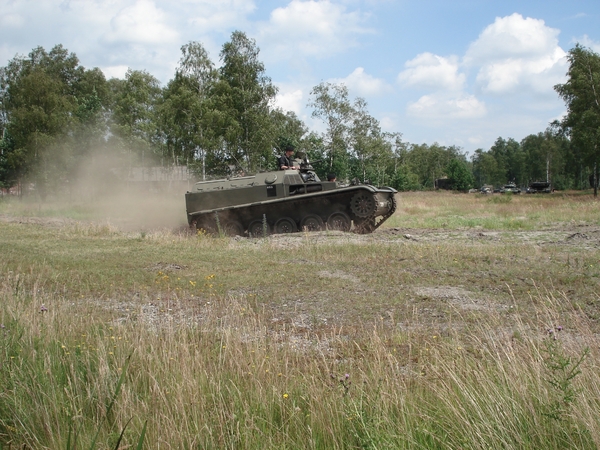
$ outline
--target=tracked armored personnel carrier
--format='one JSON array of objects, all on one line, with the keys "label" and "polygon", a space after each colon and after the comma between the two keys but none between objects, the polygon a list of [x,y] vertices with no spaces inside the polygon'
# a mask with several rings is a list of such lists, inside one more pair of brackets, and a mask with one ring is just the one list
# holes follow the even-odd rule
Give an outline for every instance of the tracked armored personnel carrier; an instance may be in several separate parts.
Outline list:
[{"label": "tracked armored personnel carrier", "polygon": [[551,183],[549,182],[545,182],[537,181],[539,182],[534,182],[530,183],[529,187],[527,188],[526,193],[530,194],[539,193],[551,193],[552,191]]},{"label": "tracked armored personnel carrier", "polygon": [[290,233],[303,230],[316,231],[325,229],[371,233],[393,214],[396,208],[395,189],[388,187],[377,187],[367,184],[355,184],[348,186],[340,186],[335,182],[321,181],[308,162],[295,169],[259,173],[255,175],[200,182],[196,183],[193,190],[185,195],[187,214],[190,227],[232,235],[258,237],[273,233]]},{"label": "tracked armored personnel carrier", "polygon": [[500,188],[500,193],[504,194],[505,193],[519,194],[521,193],[521,189],[517,187],[515,183],[509,183]]}]

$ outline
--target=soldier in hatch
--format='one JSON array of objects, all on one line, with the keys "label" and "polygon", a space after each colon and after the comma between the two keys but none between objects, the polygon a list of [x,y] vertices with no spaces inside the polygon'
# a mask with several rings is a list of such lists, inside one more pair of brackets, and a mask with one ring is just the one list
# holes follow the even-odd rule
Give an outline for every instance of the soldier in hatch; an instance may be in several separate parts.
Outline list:
[{"label": "soldier in hatch", "polygon": [[284,154],[278,158],[278,165],[280,170],[295,169],[293,162],[293,158],[292,156],[295,150],[293,146],[289,145],[285,147]]}]

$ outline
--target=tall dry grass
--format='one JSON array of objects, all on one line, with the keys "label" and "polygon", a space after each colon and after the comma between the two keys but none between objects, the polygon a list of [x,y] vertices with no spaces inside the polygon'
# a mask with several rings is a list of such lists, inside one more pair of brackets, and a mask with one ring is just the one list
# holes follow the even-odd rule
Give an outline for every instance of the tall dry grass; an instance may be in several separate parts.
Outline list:
[{"label": "tall dry grass", "polygon": [[[155,321],[152,310],[141,304],[126,320],[108,322],[94,302],[75,306],[73,301],[35,292],[40,281],[22,280],[23,274],[4,274],[0,294],[1,303],[0,440],[16,448],[65,448],[68,438],[77,444],[71,448],[88,448],[100,427],[100,448],[112,448],[128,422],[123,442],[135,444],[147,420],[146,448],[596,448],[600,442],[600,425],[597,417],[600,382],[598,363],[599,336],[592,332],[587,318],[578,310],[564,310],[565,299],[555,292],[539,290],[530,297],[535,312],[489,310],[484,320],[469,321],[469,312],[459,312],[467,326],[449,327],[433,334],[416,319],[394,328],[383,324],[353,328],[351,335],[333,327],[316,335],[292,324],[274,329],[262,304],[246,296],[213,296],[192,306],[192,313]],[[109,418],[106,412],[123,369],[127,374]],[[588,349],[588,353],[572,378],[566,376]]]}]

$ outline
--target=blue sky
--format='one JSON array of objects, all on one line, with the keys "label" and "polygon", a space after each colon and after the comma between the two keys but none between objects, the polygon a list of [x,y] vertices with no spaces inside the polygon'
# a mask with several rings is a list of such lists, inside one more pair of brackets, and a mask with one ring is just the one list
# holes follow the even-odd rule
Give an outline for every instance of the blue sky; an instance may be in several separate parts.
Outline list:
[{"label": "blue sky", "polygon": [[38,44],[48,49],[59,43],[78,56],[83,66],[101,68],[108,77],[122,77],[128,68],[147,70],[165,84],[171,79],[180,56],[180,46],[191,41],[202,42],[217,66],[221,47],[234,30],[240,30],[256,40],[268,75],[279,89],[276,105],[295,112],[315,131],[323,126],[312,118],[307,107],[312,87],[323,81],[347,84],[352,97],[362,96],[368,103],[371,114],[379,120],[384,130],[403,133],[405,142],[456,145],[470,154],[477,148],[488,149],[498,137],[521,139],[529,134],[544,131],[548,123],[564,114],[565,107],[552,88],[554,84],[564,82],[567,65],[564,54],[578,42],[600,53],[600,4],[598,0],[545,1],[431,0],[414,1],[372,0],[294,0],[290,1],[220,0],[0,0],[0,65],[4,66],[15,55],[25,55]]}]

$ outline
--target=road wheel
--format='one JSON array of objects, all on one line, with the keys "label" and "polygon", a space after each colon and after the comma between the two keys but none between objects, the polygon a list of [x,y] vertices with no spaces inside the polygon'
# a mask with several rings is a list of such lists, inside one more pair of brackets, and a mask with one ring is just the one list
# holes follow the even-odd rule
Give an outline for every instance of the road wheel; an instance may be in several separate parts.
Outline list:
[{"label": "road wheel", "polygon": [[323,221],[319,215],[311,214],[304,217],[301,222],[300,229],[305,230],[310,232],[317,231],[321,231],[324,229],[324,225]]},{"label": "road wheel", "polygon": [[244,229],[242,225],[239,221],[234,220],[226,221],[222,227],[222,231],[225,235],[230,236],[244,236]]},{"label": "road wheel", "polygon": [[263,219],[258,219],[251,222],[248,228],[248,233],[249,237],[259,238],[261,237],[265,237],[271,234],[270,227],[268,223],[263,223]]},{"label": "road wheel", "polygon": [[298,231],[296,223],[294,220],[288,217],[285,217],[280,219],[275,223],[274,232],[278,234],[291,233]]},{"label": "road wheel", "polygon": [[203,219],[200,218],[195,221],[195,232],[198,234],[203,234],[214,235],[218,234],[218,230],[215,222],[205,218]]},{"label": "road wheel", "polygon": [[346,213],[339,211],[340,212],[335,212],[330,215],[327,220],[327,228],[330,230],[344,231],[345,232],[350,230],[351,224],[351,219]]}]

